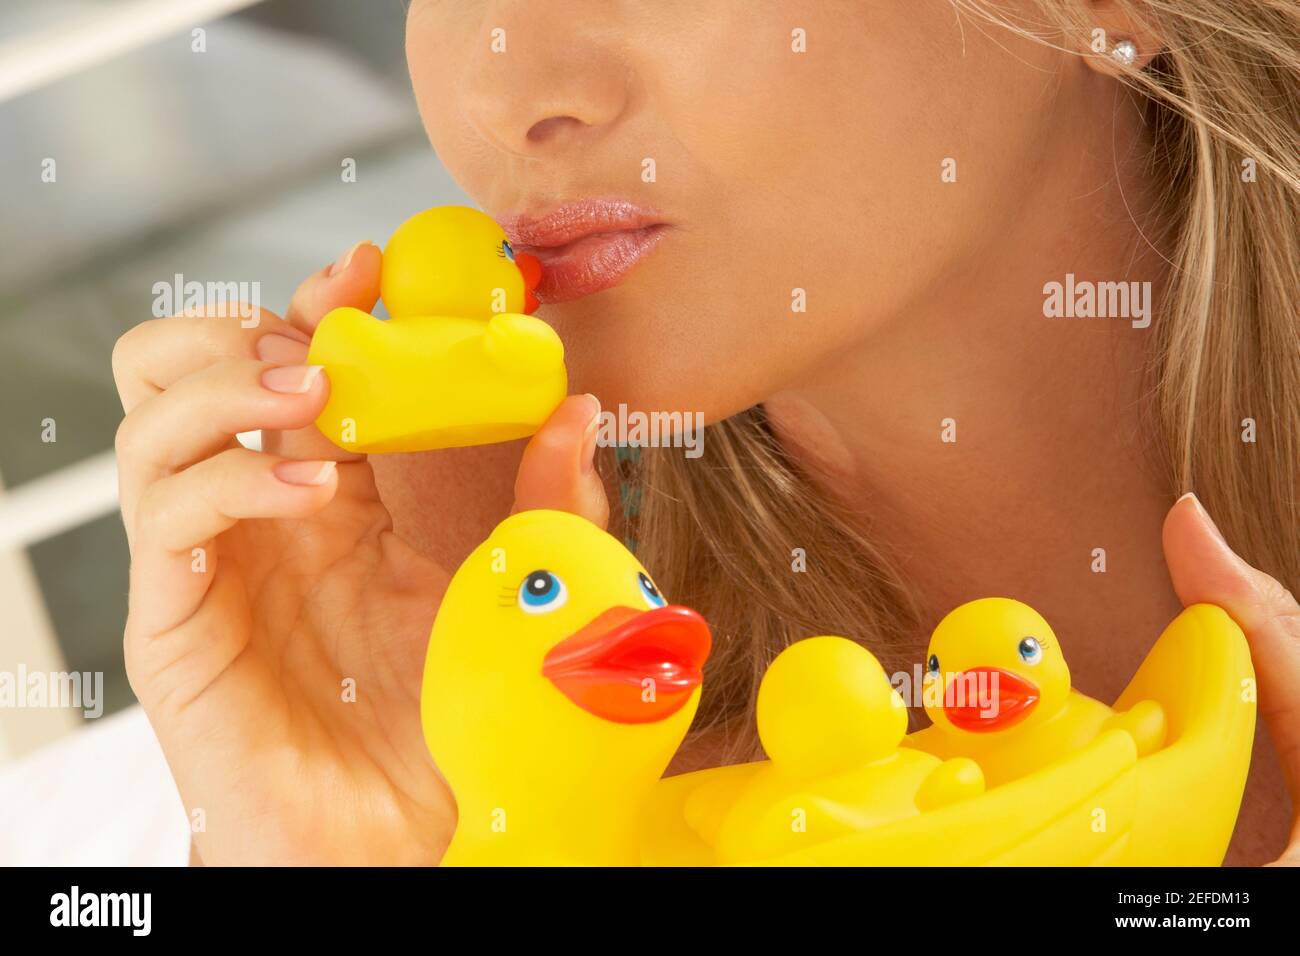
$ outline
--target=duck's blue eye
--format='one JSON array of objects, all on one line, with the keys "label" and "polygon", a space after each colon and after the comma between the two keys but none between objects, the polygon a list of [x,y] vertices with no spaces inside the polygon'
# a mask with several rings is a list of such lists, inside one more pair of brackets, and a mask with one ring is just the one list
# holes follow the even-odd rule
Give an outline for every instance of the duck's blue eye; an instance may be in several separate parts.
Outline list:
[{"label": "duck's blue eye", "polygon": [[538,570],[530,573],[526,578],[520,588],[518,598],[519,607],[527,613],[534,614],[548,613],[562,607],[567,600],[567,589],[561,580],[549,571]]},{"label": "duck's blue eye", "polygon": [[666,605],[666,601],[661,594],[651,579],[643,572],[638,572],[638,584],[642,594],[649,605],[653,608],[662,607]]},{"label": "duck's blue eye", "polygon": [[502,247],[506,257],[511,261],[515,261],[513,249],[508,240],[502,240]]},{"label": "duck's blue eye", "polygon": [[940,663],[937,655],[932,654],[929,658],[927,664],[928,673],[934,675],[938,675]]},{"label": "duck's blue eye", "polygon": [[1023,661],[1029,664],[1036,664],[1042,659],[1042,647],[1038,640],[1032,637],[1027,637],[1022,639],[1018,646],[1018,652]]}]

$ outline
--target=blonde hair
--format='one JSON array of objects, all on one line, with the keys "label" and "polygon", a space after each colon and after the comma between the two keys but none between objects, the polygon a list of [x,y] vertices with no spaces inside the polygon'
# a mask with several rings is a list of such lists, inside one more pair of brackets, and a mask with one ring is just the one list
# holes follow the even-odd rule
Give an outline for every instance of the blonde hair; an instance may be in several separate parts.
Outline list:
[{"label": "blonde hair", "polygon": [[[1293,589],[1300,574],[1300,514],[1296,488],[1300,457],[1300,8],[1293,0],[1131,0],[1123,6],[1162,39],[1163,51],[1145,68],[1125,69],[1124,81],[1142,97],[1153,144],[1150,160],[1172,231],[1166,240],[1172,265],[1166,312],[1155,325],[1150,422],[1165,460],[1169,493],[1195,490],[1237,552]],[[911,668],[920,624],[905,587],[876,547],[795,467],[757,407],[707,428],[704,459],[687,460],[671,449],[646,449],[625,476],[640,502],[625,531],[667,595],[702,610],[715,629],[715,649],[695,730],[725,731],[727,759],[748,759],[760,753],[751,720],[757,684],[768,662],[787,644],[813,633],[840,633],[867,643],[889,671]],[[1087,50],[1093,24],[1079,0],[1042,1],[1043,32],[1010,21],[978,0],[952,0],[959,9],[1048,43],[1074,39],[1074,50]],[[1255,420],[1256,443],[1241,440],[1247,417]],[[799,552],[803,548],[808,574],[791,573]],[[1245,181],[1242,170],[1253,164],[1257,180]]]}]

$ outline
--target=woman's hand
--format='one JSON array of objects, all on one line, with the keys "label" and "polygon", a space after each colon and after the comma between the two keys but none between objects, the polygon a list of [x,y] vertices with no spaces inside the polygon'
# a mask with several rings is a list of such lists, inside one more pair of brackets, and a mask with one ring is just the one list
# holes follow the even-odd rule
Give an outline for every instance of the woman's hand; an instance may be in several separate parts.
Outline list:
[{"label": "woman's hand", "polygon": [[[1220,605],[1242,628],[1249,642],[1256,670],[1259,712],[1279,755],[1295,814],[1300,808],[1300,607],[1290,592],[1273,578],[1249,566],[1231,550],[1197,499],[1189,494],[1179,500],[1166,518],[1163,535],[1165,553],[1175,591],[1184,605],[1202,602]],[[1292,820],[1291,840],[1277,864],[1300,865],[1300,815]]]},{"label": "woman's hand", "polygon": [[[301,285],[283,320],[263,310],[255,328],[242,328],[239,317],[181,316],[145,322],[124,335],[114,352],[114,373],[126,414],[117,438],[121,505],[132,556],[125,656],[131,682],[155,729],[191,817],[196,851],[205,864],[435,863],[455,826],[455,806],[423,745],[418,696],[428,632],[449,575],[395,537],[366,460],[334,448],[312,425],[329,395],[326,374],[305,365],[310,333],[328,310],[343,305],[369,310],[377,301],[381,253],[363,243]],[[603,487],[587,466],[594,448],[595,399],[579,396],[568,399],[529,444],[515,487],[520,507],[561,507],[603,523],[608,514]],[[235,434],[263,429],[263,452],[244,449]]]}]

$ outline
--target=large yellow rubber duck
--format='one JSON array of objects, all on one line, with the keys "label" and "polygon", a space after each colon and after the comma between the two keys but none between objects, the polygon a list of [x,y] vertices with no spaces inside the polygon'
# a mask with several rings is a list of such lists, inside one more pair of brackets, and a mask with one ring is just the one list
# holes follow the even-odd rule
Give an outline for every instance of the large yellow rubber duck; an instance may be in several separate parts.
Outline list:
[{"label": "large yellow rubber duck", "polygon": [[644,808],[694,716],[711,635],[703,619],[687,608],[667,605],[643,567],[617,540],[586,520],[567,513],[540,510],[519,513],[502,522],[459,568],[442,602],[430,639],[420,707],[427,745],[458,801],[458,825],[444,864],[626,865],[637,863]]},{"label": "large yellow rubber duck", "polygon": [[1164,741],[1166,726],[1163,710],[1156,701],[1142,701],[1123,714],[1072,689],[1070,673],[1053,630],[1037,612],[1021,602],[1004,598],[987,598],[965,603],[948,614],[935,629],[929,645],[923,704],[934,726],[913,735],[911,743],[939,756],[972,758],[978,762],[990,787],[1000,784],[1057,761],[1111,729],[1125,729],[1135,742],[1140,757],[1157,750]]},{"label": "large yellow rubber duck", "polygon": [[344,450],[366,453],[414,451],[505,441],[532,435],[563,399],[567,390],[563,345],[552,328],[529,314],[538,304],[533,294],[542,270],[535,258],[514,253],[502,229],[487,215],[467,207],[446,206],[427,210],[404,222],[390,239],[384,253],[380,293],[391,317],[386,322],[352,307],[328,312],[314,333],[307,362],[325,367],[330,383],[330,396],[316,423],[323,434]]},{"label": "large yellow rubber duck", "polygon": [[917,750],[899,748],[908,727],[906,706],[874,656],[862,646],[839,636],[820,636],[799,641],[780,653],[766,671],[756,700],[758,734],[768,758],[734,787],[726,777],[721,787],[702,787],[683,806],[688,821],[714,849],[718,863],[751,863],[908,817],[981,793],[984,781],[977,764],[966,758],[946,762]]}]

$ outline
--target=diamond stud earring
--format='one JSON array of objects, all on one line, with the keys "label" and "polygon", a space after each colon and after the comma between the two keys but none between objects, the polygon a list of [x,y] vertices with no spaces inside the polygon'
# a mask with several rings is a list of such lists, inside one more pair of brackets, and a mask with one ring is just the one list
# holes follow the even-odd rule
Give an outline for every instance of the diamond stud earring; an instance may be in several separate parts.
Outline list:
[{"label": "diamond stud earring", "polygon": [[1135,63],[1137,56],[1137,49],[1135,44],[1130,40],[1126,39],[1118,42],[1113,48],[1111,52],[1111,57],[1122,66],[1129,67]]}]

